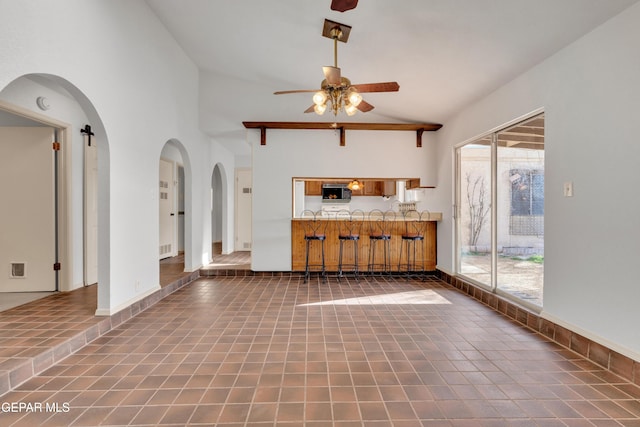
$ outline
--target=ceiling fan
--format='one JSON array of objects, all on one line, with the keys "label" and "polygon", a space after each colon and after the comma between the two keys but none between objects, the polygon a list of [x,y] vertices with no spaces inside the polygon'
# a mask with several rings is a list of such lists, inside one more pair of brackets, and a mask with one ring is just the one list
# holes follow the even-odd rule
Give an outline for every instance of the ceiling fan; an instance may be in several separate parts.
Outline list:
[{"label": "ceiling fan", "polygon": [[336,116],[340,111],[345,111],[347,115],[352,116],[358,111],[365,112],[370,111],[375,107],[362,99],[361,93],[384,92],[392,92],[400,90],[397,82],[385,82],[361,84],[351,84],[350,80],[342,75],[337,63],[337,41],[347,42],[351,27],[347,25],[342,24],[325,19],[323,31],[323,36],[333,39],[334,43],[334,65],[322,67],[325,78],[321,83],[320,89],[310,89],[279,91],[273,93],[277,95],[296,93],[315,92],[313,98],[314,104],[307,109],[305,113],[315,112],[321,116],[326,110],[329,102],[332,111]]},{"label": "ceiling fan", "polygon": [[336,11],[343,12],[353,9],[357,6],[358,2],[358,0],[332,0],[331,7],[331,9]]}]

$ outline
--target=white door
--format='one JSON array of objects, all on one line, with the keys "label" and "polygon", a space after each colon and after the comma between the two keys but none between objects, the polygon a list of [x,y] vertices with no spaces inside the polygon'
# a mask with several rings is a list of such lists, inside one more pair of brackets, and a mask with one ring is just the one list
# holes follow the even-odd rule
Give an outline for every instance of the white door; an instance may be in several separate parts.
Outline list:
[{"label": "white door", "polygon": [[85,135],[84,142],[84,284],[89,285],[97,283],[98,279],[98,215],[97,211],[98,189],[98,169],[97,142],[95,136],[91,136],[91,145],[88,145],[88,139]]},{"label": "white door", "polygon": [[235,251],[247,251],[251,250],[252,234],[252,175],[251,170],[238,169],[236,172],[236,187],[235,191],[236,195],[236,228]]},{"label": "white door", "polygon": [[55,260],[54,163],[54,155],[52,144],[54,137],[54,129],[47,127],[0,127],[0,182],[6,183],[0,187],[0,196],[2,203],[0,210],[0,292],[55,291],[55,273],[53,268]]},{"label": "white door", "polygon": [[160,158],[159,177],[160,177],[159,184],[159,258],[162,259],[176,255],[175,234],[175,220],[176,218],[174,208],[175,203],[174,192],[175,185],[174,178],[174,163]]},{"label": "white door", "polygon": [[177,188],[176,195],[177,223],[177,246],[176,251],[177,253],[184,252],[185,248],[185,209],[184,186],[185,182],[184,173],[184,167],[181,165],[177,165]]}]

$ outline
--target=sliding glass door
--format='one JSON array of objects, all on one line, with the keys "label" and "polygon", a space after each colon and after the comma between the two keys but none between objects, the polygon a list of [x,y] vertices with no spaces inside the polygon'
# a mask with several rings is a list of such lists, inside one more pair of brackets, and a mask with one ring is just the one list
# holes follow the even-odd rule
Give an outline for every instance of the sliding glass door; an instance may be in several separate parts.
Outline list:
[{"label": "sliding glass door", "polygon": [[497,292],[517,299],[529,305],[542,306],[544,259],[544,115],[539,115],[457,148],[456,152],[457,164],[457,224],[458,260],[457,273]]},{"label": "sliding glass door", "polygon": [[459,148],[457,153],[458,175],[458,220],[457,231],[458,235],[459,261],[458,272],[482,284],[490,286],[493,266],[491,260],[491,172],[491,155],[492,149],[491,136],[473,142]]}]

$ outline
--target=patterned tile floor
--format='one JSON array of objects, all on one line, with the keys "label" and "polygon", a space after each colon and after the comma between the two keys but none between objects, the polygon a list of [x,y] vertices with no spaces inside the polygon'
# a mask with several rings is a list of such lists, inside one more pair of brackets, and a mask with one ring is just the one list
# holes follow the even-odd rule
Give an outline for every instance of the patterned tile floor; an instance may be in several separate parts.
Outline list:
[{"label": "patterned tile floor", "polygon": [[0,426],[194,425],[239,426],[311,426],[640,426],[640,389],[484,306],[435,278],[424,281],[369,279],[303,283],[300,275],[273,277],[255,276],[200,279],[173,293],[0,399]]},{"label": "patterned tile floor", "polygon": [[[55,293],[33,301],[30,295],[22,303],[0,312],[0,395],[32,375],[32,372],[40,372],[42,368],[50,366],[53,360],[58,360],[70,351],[71,347],[76,348],[82,344],[77,341],[84,339],[80,335],[84,332],[88,335],[97,335],[96,330],[104,331],[111,323],[108,318],[95,316],[97,305],[97,285],[77,289],[71,292]],[[184,270],[184,257],[180,256],[160,261],[160,283],[163,288],[188,275]],[[233,262],[238,262],[237,268],[246,268],[250,261],[250,252],[244,252],[228,255],[221,255],[214,245],[214,263],[208,266],[209,269],[219,269]]]}]

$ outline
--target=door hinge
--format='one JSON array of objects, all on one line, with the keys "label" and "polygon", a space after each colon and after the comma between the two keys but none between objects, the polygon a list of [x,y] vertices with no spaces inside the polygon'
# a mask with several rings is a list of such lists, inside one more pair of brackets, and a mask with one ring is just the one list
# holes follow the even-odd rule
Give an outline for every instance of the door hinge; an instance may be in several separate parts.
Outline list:
[{"label": "door hinge", "polygon": [[57,262],[59,263],[54,263],[53,265],[53,269],[54,271],[58,271],[61,270],[61,263]]},{"label": "door hinge", "polygon": [[53,142],[53,150],[56,151],[60,151],[61,145],[59,142]]}]

